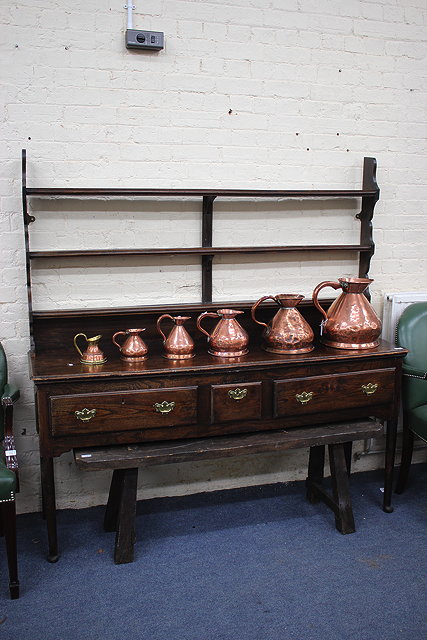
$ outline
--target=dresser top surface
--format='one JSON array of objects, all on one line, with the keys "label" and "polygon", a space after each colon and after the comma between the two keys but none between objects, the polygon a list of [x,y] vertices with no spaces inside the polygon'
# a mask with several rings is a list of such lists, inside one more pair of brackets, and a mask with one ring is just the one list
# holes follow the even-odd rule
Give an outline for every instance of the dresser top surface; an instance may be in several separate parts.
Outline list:
[{"label": "dresser top surface", "polygon": [[248,355],[232,358],[221,358],[209,355],[206,351],[197,353],[193,358],[186,360],[169,360],[163,357],[161,353],[150,353],[148,359],[142,362],[128,363],[121,360],[118,355],[109,358],[104,365],[86,365],[79,362],[78,356],[70,349],[68,353],[54,351],[29,354],[31,378],[37,383],[71,380],[90,380],[112,378],[125,378],[178,374],[193,374],[199,371],[220,373],[232,370],[273,368],[286,365],[310,365],[318,363],[334,361],[338,362],[373,359],[380,357],[404,357],[406,350],[383,341],[377,348],[362,350],[339,350],[317,344],[312,352],[293,355],[279,355],[266,352],[258,347],[253,346]]}]

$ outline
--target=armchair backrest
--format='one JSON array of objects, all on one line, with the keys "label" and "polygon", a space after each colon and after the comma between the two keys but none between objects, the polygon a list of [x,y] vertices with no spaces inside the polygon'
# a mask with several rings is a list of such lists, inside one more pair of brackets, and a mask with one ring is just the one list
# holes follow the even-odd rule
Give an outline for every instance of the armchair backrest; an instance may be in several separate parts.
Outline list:
[{"label": "armchair backrest", "polygon": [[403,371],[411,375],[404,375],[403,386],[403,405],[404,409],[411,409],[427,403],[427,381],[411,376],[419,374],[421,377],[427,370],[427,301],[413,304],[406,308],[402,314],[398,323],[396,337],[397,344],[409,350],[409,352],[404,360]]},{"label": "armchair backrest", "polygon": [[[6,356],[2,345],[0,342],[0,396],[2,395],[5,386],[7,382],[7,365]],[[4,423],[3,408],[0,402],[0,442],[3,438],[3,425]]]}]

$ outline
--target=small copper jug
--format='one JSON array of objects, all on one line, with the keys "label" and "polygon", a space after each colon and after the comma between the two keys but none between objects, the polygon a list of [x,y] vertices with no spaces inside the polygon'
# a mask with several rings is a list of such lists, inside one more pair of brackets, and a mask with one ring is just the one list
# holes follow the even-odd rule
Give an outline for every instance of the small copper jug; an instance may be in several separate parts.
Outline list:
[{"label": "small copper jug", "polygon": [[[165,351],[164,358],[179,360],[192,358],[194,355],[194,342],[188,332],[183,325],[191,317],[181,316],[177,316],[173,317],[168,314],[164,314],[157,319],[157,330],[163,338],[163,343]],[[167,338],[160,326],[161,322],[166,318],[171,319],[174,325]]]},{"label": "small copper jug", "polygon": [[[135,329],[127,329],[124,331],[117,331],[112,337],[112,342],[119,348],[121,355],[121,359],[126,362],[137,362],[145,360],[147,357],[148,349],[145,343],[142,339],[139,334],[146,330],[141,328],[137,328]],[[120,335],[127,336],[123,343],[124,344],[119,344],[115,338]]]},{"label": "small copper jug", "polygon": [[[263,349],[268,352],[280,354],[295,354],[309,352],[314,348],[313,344],[314,336],[312,329],[296,308],[297,305],[304,299],[304,295],[292,294],[279,294],[275,296],[268,295],[261,298],[254,304],[251,310],[252,319],[258,324],[265,327],[263,334]],[[267,299],[271,299],[278,304],[280,308],[268,325],[264,322],[257,320],[255,316],[256,310],[261,303]]]},{"label": "small copper jug", "polygon": [[[378,339],[382,328],[381,322],[364,293],[366,289],[373,280],[368,278],[344,277],[338,278],[338,282],[328,281],[322,282],[314,289],[312,297],[314,304],[324,317],[321,327],[321,342],[327,346],[339,349],[368,349],[377,347],[379,343]],[[327,312],[321,307],[318,301],[318,294],[323,287],[331,287],[335,289],[342,289],[340,296],[332,303]]]},{"label": "small copper jug", "polygon": [[[98,344],[102,336],[100,335],[91,338],[87,338],[86,334],[82,333],[79,333],[74,336],[74,345],[80,356],[80,362],[84,364],[96,365],[100,365],[106,362],[107,358],[105,357],[103,352],[99,348]],[[82,336],[86,339],[87,346],[84,352],[82,352],[77,343],[77,337]]]},{"label": "small copper jug", "polygon": [[[208,353],[215,356],[222,357],[234,357],[244,355],[248,353],[248,348],[249,337],[247,333],[241,326],[235,318],[236,315],[243,314],[243,311],[228,309],[218,309],[215,313],[207,312],[202,313],[197,319],[197,328],[208,337],[209,348]],[[221,318],[210,335],[201,326],[201,320],[205,317]]]}]

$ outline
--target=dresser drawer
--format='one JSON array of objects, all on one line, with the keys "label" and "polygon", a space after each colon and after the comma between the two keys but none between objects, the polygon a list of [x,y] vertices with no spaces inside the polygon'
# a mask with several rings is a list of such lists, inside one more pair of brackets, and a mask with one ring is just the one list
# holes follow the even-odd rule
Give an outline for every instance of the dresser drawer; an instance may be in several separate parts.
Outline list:
[{"label": "dresser drawer", "polygon": [[117,432],[130,430],[154,428],[197,423],[197,386],[180,388],[154,389],[147,390],[52,396],[50,400],[50,419],[51,431],[54,436],[73,435],[79,433]]},{"label": "dresser drawer", "polygon": [[262,382],[251,382],[247,383],[235,384],[211,385],[211,420],[213,423],[220,422],[255,419],[261,418],[262,391]]},{"label": "dresser drawer", "polygon": [[274,417],[317,413],[325,411],[330,413],[335,410],[374,406],[392,403],[393,398],[395,381],[395,368],[349,373],[344,373],[287,380],[274,380]]}]

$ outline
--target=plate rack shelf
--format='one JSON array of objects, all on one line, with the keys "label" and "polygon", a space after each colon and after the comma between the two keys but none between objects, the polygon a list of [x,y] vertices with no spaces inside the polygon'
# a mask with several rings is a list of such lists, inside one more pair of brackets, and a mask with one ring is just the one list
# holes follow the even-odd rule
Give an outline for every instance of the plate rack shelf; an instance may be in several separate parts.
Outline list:
[{"label": "plate rack shelf", "polygon": [[[26,150],[22,150],[22,195],[26,256],[26,268],[29,315],[32,350],[37,350],[45,346],[38,341],[39,327],[49,320],[60,323],[74,317],[87,320],[110,316],[125,317],[157,312],[162,313],[173,308],[184,310],[215,309],[219,303],[212,300],[212,269],[215,256],[223,254],[283,254],[313,252],[328,254],[345,251],[358,253],[358,276],[368,277],[371,259],[375,250],[372,232],[372,221],[375,205],[379,198],[379,190],[376,180],[376,159],[369,157],[364,157],[362,185],[361,189],[322,189],[318,190],[260,189],[226,189],[108,188],[85,188],[27,187],[27,159]],[[31,209],[31,198],[117,198],[146,197],[176,199],[186,198],[200,201],[202,221],[201,240],[200,245],[186,248],[140,247],[131,247],[123,249],[53,250],[35,251],[31,249],[30,237],[31,227],[36,221]],[[131,307],[112,307],[101,309],[52,310],[48,311],[33,310],[32,279],[33,265],[45,259],[75,258],[121,256],[157,256],[171,256],[181,255],[200,256],[201,266],[201,304],[162,305]],[[213,233],[215,213],[214,207],[216,198],[238,199],[360,199],[361,207],[357,217],[360,221],[360,238],[358,244],[279,245],[269,246],[213,246]],[[247,301],[229,303],[222,301],[221,306],[231,305],[238,309],[249,309],[253,302]],[[302,303],[302,308],[311,306],[311,301],[307,300]]]}]

